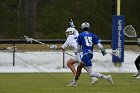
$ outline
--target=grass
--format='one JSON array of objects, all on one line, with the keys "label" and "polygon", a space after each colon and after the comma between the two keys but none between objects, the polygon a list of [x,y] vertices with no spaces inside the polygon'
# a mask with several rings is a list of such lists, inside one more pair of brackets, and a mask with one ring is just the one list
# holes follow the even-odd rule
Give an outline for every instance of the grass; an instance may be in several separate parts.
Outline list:
[{"label": "grass", "polygon": [[[111,73],[112,76],[114,80],[114,84],[113,86],[106,81],[107,80],[99,79],[99,81],[94,85],[90,85],[90,82],[91,78],[86,73],[82,73],[80,78],[78,82],[78,86],[77,87],[69,86],[71,87],[66,86],[70,81],[73,77],[72,73],[0,73],[0,93],[139,93],[140,91],[140,87],[139,89],[140,84],[140,80],[138,80],[132,77],[132,73]],[[108,73],[103,73],[106,74]]]}]

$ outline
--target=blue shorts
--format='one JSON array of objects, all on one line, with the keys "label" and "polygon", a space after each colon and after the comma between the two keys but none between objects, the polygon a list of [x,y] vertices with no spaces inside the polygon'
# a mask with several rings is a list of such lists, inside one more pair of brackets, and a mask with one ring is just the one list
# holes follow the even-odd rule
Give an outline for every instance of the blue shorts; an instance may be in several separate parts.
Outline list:
[{"label": "blue shorts", "polygon": [[85,55],[84,54],[81,60],[85,63],[86,67],[88,66],[92,66],[91,58],[92,59],[93,58],[93,54],[89,53]]}]

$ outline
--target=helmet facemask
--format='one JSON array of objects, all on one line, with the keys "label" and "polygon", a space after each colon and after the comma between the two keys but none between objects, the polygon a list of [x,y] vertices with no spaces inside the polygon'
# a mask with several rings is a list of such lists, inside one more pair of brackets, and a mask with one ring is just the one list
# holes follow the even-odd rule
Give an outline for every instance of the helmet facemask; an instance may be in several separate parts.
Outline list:
[{"label": "helmet facemask", "polygon": [[87,29],[88,28],[89,29],[90,28],[90,24],[87,22],[85,22],[81,24],[81,28],[84,29],[84,28]]},{"label": "helmet facemask", "polygon": [[68,37],[68,36],[73,34],[73,32],[71,31],[67,32],[65,32],[66,37]]},{"label": "helmet facemask", "polygon": [[67,28],[67,30],[65,32],[66,37],[68,37],[70,35],[74,34],[73,28],[69,27],[71,28]]}]

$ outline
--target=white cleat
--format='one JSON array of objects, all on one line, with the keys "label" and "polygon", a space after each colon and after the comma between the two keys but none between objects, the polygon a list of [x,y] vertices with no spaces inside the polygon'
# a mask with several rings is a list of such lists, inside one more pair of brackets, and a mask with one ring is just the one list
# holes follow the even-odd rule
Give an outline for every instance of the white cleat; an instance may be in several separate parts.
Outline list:
[{"label": "white cleat", "polygon": [[112,75],[108,75],[107,81],[108,80],[113,86],[113,80],[111,76]]},{"label": "white cleat", "polygon": [[96,82],[99,80],[96,78],[92,78],[92,82],[89,84],[93,85],[97,83]]},{"label": "white cleat", "polygon": [[139,76],[138,72],[137,74],[134,74],[133,77],[138,77]]},{"label": "white cleat", "polygon": [[140,75],[139,74],[136,78],[136,79],[140,79]]},{"label": "white cleat", "polygon": [[77,86],[77,83],[72,81],[71,83],[66,86]]}]

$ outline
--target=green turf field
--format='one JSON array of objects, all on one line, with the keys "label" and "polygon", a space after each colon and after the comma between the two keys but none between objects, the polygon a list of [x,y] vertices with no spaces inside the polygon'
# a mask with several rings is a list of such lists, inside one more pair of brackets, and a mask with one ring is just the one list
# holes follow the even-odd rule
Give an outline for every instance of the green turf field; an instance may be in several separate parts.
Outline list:
[{"label": "green turf field", "polygon": [[[99,81],[95,84],[97,85],[90,85],[90,78],[87,73],[82,73],[80,78],[78,82],[78,86],[75,87],[71,86],[69,87],[65,85],[69,84],[69,83],[73,76],[71,73],[0,73],[0,93],[140,93],[140,78],[139,80],[132,77],[132,73],[111,73],[112,77],[114,80],[114,84],[113,86],[106,81],[107,80],[99,79]],[[106,74],[108,73],[103,73]]]}]

